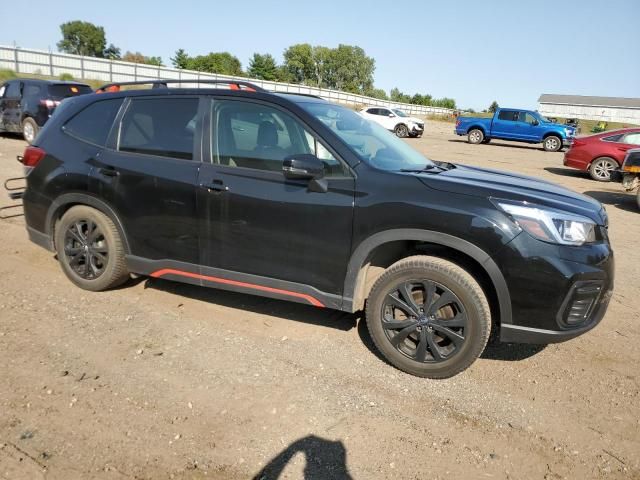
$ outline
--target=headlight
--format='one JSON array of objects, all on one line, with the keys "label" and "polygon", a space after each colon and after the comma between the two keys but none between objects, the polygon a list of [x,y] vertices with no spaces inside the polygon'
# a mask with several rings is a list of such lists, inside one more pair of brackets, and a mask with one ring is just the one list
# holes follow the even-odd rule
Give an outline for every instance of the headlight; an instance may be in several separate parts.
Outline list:
[{"label": "headlight", "polygon": [[508,200],[500,200],[494,199],[493,201],[496,206],[511,217],[521,228],[534,237],[545,242],[567,245],[581,245],[596,241],[596,224],[588,218],[562,211],[525,202],[520,202]]}]

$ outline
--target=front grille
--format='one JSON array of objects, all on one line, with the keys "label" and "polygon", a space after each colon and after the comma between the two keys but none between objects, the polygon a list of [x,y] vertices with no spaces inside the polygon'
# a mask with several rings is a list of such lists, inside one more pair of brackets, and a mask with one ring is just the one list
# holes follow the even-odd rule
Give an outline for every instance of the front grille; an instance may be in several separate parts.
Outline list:
[{"label": "front grille", "polygon": [[574,328],[583,326],[589,323],[597,306],[603,291],[603,283],[600,281],[581,281],[575,283],[567,295],[559,312],[557,320],[560,326],[564,328]]}]

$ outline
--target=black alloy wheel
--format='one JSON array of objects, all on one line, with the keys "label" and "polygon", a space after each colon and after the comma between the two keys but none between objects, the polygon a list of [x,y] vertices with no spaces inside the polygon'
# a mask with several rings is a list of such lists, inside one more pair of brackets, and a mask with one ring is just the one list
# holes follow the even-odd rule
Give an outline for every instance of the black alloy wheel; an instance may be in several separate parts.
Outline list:
[{"label": "black alloy wheel", "polygon": [[78,221],[69,226],[65,232],[64,243],[64,248],[65,258],[68,265],[77,275],[86,280],[94,280],[100,277],[104,272],[109,260],[109,248],[104,234],[99,227],[93,220],[88,219]]},{"label": "black alloy wheel", "polygon": [[382,304],[382,325],[389,341],[400,353],[415,361],[422,363],[437,363],[452,358],[465,343],[468,319],[462,302],[450,289],[434,281],[428,280],[411,280],[402,283],[388,292]]}]

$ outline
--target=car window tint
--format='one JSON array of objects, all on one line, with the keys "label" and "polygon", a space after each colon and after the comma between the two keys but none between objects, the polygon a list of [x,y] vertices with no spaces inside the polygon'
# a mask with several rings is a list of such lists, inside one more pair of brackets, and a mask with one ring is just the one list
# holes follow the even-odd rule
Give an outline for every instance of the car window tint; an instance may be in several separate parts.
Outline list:
[{"label": "car window tint", "polygon": [[61,99],[75,96],[85,94],[92,93],[92,90],[89,86],[80,84],[55,84],[53,85],[49,85],[48,90],[50,96],[57,99]]},{"label": "car window tint", "polygon": [[25,97],[30,96],[39,96],[41,92],[41,88],[39,85],[31,84],[26,84],[23,90],[23,94]]},{"label": "car window tint", "polygon": [[375,108],[371,108],[367,110],[367,113],[371,114],[376,115],[379,109]]},{"label": "car window tint", "polygon": [[516,111],[501,110],[498,117],[500,120],[511,121],[517,121],[517,118],[518,112]]},{"label": "car window tint", "polygon": [[195,125],[197,116],[198,98],[145,98],[143,99],[133,99],[123,118],[120,131],[119,151],[123,151],[189,160],[193,159]]},{"label": "car window tint", "polygon": [[8,84],[6,95],[7,98],[19,98],[20,96],[20,82],[12,82]]},{"label": "car window tint", "polygon": [[640,132],[636,132],[632,133],[626,134],[623,140],[623,143],[635,145],[640,145]]},{"label": "car window tint", "polygon": [[320,143],[314,135],[307,131],[299,121],[281,110],[261,104],[232,100],[220,100],[215,102],[214,111],[215,124],[214,153],[214,162],[222,165],[262,170],[282,172],[283,160],[290,155],[299,154],[314,154],[325,163],[325,176],[344,176],[348,174],[344,165],[331,154],[329,150]]},{"label": "car window tint", "polygon": [[527,123],[531,125],[535,123],[536,119],[530,113],[524,112],[520,112],[519,119],[521,121]]},{"label": "car window tint", "polygon": [[616,134],[618,135],[614,135],[602,138],[603,141],[612,142],[619,142],[621,139],[623,135],[624,134]]},{"label": "car window tint", "polygon": [[379,115],[384,116],[388,116],[391,112],[389,110],[385,109],[379,109]]},{"label": "car window tint", "polygon": [[104,147],[115,117],[122,102],[122,99],[112,99],[107,100],[98,101],[89,105],[74,116],[63,126],[63,131],[81,140]]}]

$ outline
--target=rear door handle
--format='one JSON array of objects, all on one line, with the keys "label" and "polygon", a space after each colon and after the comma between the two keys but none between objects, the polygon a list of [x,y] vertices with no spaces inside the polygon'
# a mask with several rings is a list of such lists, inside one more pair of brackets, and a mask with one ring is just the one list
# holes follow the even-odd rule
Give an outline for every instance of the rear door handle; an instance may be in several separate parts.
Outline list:
[{"label": "rear door handle", "polygon": [[119,171],[118,171],[113,167],[104,167],[99,169],[99,173],[100,173],[105,176],[111,177],[115,177],[119,176]]},{"label": "rear door handle", "polygon": [[213,180],[211,183],[207,184],[201,184],[200,187],[205,188],[209,191],[211,191],[224,192],[229,190],[229,187],[224,185],[224,183],[220,180]]}]

